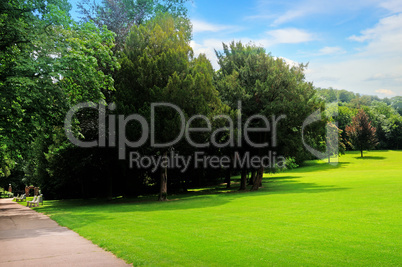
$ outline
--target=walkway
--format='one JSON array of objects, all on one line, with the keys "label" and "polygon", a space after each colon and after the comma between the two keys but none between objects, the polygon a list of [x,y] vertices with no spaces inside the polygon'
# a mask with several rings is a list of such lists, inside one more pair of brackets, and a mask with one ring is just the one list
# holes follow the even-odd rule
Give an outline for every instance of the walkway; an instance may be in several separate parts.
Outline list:
[{"label": "walkway", "polygon": [[55,266],[59,267],[66,266],[129,266],[122,260],[117,258],[111,253],[105,251],[67,228],[59,226],[56,222],[44,215],[14,202],[10,199],[0,199],[0,266]]}]

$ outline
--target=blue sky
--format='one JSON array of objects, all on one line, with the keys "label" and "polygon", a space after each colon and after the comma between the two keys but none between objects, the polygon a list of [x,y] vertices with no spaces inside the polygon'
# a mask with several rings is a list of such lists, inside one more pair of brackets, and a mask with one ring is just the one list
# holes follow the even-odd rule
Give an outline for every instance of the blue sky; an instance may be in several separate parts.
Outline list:
[{"label": "blue sky", "polygon": [[[279,1],[260,0],[242,1],[195,0],[188,4],[189,16],[193,24],[193,40],[191,44],[196,54],[205,53],[215,68],[218,68],[213,49],[221,50],[222,42],[241,41],[245,43],[252,42],[263,47],[274,56],[284,58],[289,64],[310,63],[306,72],[306,78],[318,87],[344,89],[363,94],[376,95],[383,97],[402,96],[402,0],[352,0],[346,1],[342,0],[330,1],[325,0]],[[71,0],[74,9],[76,0]]]}]

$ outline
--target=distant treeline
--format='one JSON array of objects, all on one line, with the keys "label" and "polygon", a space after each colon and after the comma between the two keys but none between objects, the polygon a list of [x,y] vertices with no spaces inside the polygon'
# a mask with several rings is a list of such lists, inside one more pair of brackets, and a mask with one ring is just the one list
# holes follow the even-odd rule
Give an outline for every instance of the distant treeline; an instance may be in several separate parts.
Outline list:
[{"label": "distant treeline", "polygon": [[357,108],[365,106],[371,106],[376,104],[376,102],[383,102],[391,107],[401,115],[402,115],[402,96],[396,96],[389,98],[388,97],[384,98],[380,98],[377,96],[367,95],[363,95],[349,91],[343,89],[341,90],[330,88],[326,89],[317,87],[316,89],[319,96],[323,98],[327,103],[331,103],[337,101],[340,106],[347,106],[353,108]]},{"label": "distant treeline", "polygon": [[391,98],[384,98],[382,99],[376,96],[363,95],[345,90],[339,90],[331,88],[326,89],[320,88],[316,88],[318,96],[326,101],[326,103],[338,102],[338,116],[336,119],[338,122],[338,126],[342,131],[342,137],[347,140],[346,132],[345,130],[346,126],[351,124],[353,118],[357,113],[359,109],[363,109],[369,117],[372,124],[376,129],[376,133],[378,140],[378,144],[375,149],[402,149],[402,96],[395,96]]}]

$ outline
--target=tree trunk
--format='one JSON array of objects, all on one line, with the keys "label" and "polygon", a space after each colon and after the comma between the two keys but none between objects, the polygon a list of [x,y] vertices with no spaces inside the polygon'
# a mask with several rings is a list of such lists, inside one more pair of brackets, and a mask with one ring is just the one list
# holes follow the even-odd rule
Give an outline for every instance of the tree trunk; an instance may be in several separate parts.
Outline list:
[{"label": "tree trunk", "polygon": [[187,185],[188,185],[186,177],[185,179],[184,177],[181,183],[183,192],[185,193],[189,192],[188,191]]},{"label": "tree trunk", "polygon": [[262,186],[262,181],[264,170],[263,166],[261,166],[258,170],[257,174],[255,179],[251,190],[256,191]]},{"label": "tree trunk", "polygon": [[230,189],[231,187],[231,168],[227,168],[226,173],[225,179],[226,185],[226,189]]},{"label": "tree trunk", "polygon": [[[160,193],[158,199],[158,201],[166,201],[167,199],[167,167],[163,168],[161,168],[160,171],[161,171],[160,176],[161,180],[160,181]],[[167,156],[167,152],[165,152],[164,154],[165,158]]]},{"label": "tree trunk", "polygon": [[110,200],[114,199],[113,198],[113,180],[112,175],[110,170],[108,168],[107,173],[108,189],[107,199]]},{"label": "tree trunk", "polygon": [[361,156],[363,159],[363,148],[361,147],[360,151],[361,149]]},{"label": "tree trunk", "polygon": [[[264,167],[262,166],[261,165],[257,171],[256,170],[256,175],[251,190],[256,191],[262,186],[262,180],[264,171]],[[267,140],[267,133],[260,135],[260,139],[261,143]],[[262,152],[261,148],[258,149],[259,153],[257,153],[261,156],[263,152]]]},{"label": "tree trunk", "polygon": [[244,169],[242,169],[241,173],[241,177],[240,186],[239,190],[243,190],[242,191],[246,190],[247,178],[247,171],[244,167]]},{"label": "tree trunk", "polygon": [[253,185],[255,181],[256,176],[256,172],[257,171],[253,170],[251,172],[251,177],[249,181],[249,185]]},{"label": "tree trunk", "polygon": [[330,154],[328,154],[328,163],[330,163]]}]

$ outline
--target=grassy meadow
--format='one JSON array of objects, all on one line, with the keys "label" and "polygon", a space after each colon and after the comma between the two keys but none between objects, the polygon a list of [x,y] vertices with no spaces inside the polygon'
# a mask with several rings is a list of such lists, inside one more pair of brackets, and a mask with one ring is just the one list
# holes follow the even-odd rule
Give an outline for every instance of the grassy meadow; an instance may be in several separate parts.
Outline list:
[{"label": "grassy meadow", "polygon": [[225,190],[224,186],[191,191],[186,194],[169,196],[170,201],[161,203],[148,199],[119,199],[111,202],[90,200],[71,200],[45,201],[45,205],[36,209],[49,215],[61,225],[69,228],[128,262],[135,265],[164,266],[348,266],[402,266],[401,250],[402,222],[401,215],[402,151],[370,151],[362,159],[359,152],[350,152],[340,157],[338,166],[334,166],[315,161],[309,162],[304,166],[284,173],[264,175],[263,188],[256,192],[237,192],[234,184],[232,190]]}]

